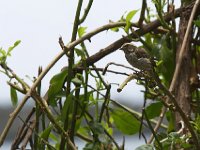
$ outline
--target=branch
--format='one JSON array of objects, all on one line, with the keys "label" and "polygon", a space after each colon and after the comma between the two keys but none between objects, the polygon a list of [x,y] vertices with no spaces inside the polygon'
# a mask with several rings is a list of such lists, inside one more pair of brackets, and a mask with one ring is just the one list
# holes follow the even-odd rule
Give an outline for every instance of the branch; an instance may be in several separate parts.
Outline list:
[{"label": "branch", "polygon": [[107,70],[110,65],[114,65],[126,68],[127,69],[129,69],[135,72],[137,71],[133,68],[131,67],[130,67],[120,64],[114,62],[110,62],[110,64],[109,62],[103,70],[102,75],[106,75],[105,74],[107,71],[110,72]]},{"label": "branch", "polygon": [[143,27],[142,26],[145,16],[145,10],[147,6],[146,0],[143,0],[142,5],[142,9],[140,15],[140,17],[138,23],[139,27]]},{"label": "branch", "polygon": [[172,89],[171,90],[173,91],[175,87],[175,83],[177,80],[179,73],[181,69],[181,65],[183,60],[183,56],[185,52],[186,49],[185,48],[187,42],[186,42],[188,39],[189,34],[192,28],[193,20],[196,12],[198,8],[199,3],[200,5],[200,0],[196,0],[196,1],[193,8],[189,21],[187,28],[182,44],[178,58],[178,59],[175,70],[173,78],[170,86],[172,86]]},{"label": "branch", "polygon": [[[127,36],[124,37],[119,39],[108,46],[107,47],[102,49],[98,52],[90,57],[86,59],[86,63],[88,66],[93,64],[95,63],[107,55],[108,55],[121,47],[124,43],[128,42],[132,42],[131,41]],[[136,32],[129,35],[130,36],[132,36],[132,38],[137,38],[135,34],[135,33],[139,36],[142,36],[147,33],[153,31],[161,25],[160,21],[158,19],[146,25],[144,25],[142,29],[139,29],[135,31]],[[193,4],[194,5],[193,1],[190,5],[183,7],[180,8],[175,10],[175,11],[168,14],[167,14],[163,17],[165,21],[169,21],[175,17],[175,18],[180,17],[181,12],[188,9],[192,9]],[[124,26],[124,24],[122,23],[123,25],[121,26]]]},{"label": "branch", "polygon": [[102,106],[99,118],[99,123],[101,123],[104,111],[109,101],[110,97],[110,92],[111,86],[110,84],[107,86],[107,90],[105,95],[105,99],[102,105]]},{"label": "branch", "polygon": [[93,1],[94,0],[90,0],[88,3],[88,4],[81,19],[79,21],[80,24],[83,23],[87,16],[92,5]]},{"label": "branch", "polygon": [[134,74],[130,74],[122,84],[120,84],[119,89],[118,87],[117,92],[121,92],[122,90],[127,84],[129,82],[135,78],[138,77]]}]

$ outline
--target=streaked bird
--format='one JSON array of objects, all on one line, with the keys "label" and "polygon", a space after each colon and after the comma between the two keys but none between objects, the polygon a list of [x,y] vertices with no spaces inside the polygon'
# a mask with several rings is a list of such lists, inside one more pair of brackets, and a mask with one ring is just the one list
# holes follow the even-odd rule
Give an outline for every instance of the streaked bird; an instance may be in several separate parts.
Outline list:
[{"label": "streaked bird", "polygon": [[150,60],[150,56],[144,48],[139,48],[134,45],[131,43],[125,43],[125,45],[124,43],[120,49],[121,50],[123,50],[125,54],[126,59],[129,63],[130,64],[134,67],[140,70],[147,71],[149,71],[153,69],[153,66]]}]

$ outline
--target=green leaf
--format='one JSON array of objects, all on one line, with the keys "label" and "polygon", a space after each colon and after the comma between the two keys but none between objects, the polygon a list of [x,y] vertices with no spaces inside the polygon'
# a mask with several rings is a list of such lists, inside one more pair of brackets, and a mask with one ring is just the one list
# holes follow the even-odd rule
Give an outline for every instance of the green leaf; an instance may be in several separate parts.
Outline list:
[{"label": "green leaf", "polygon": [[1,48],[0,47],[0,52],[1,56],[6,56],[7,52],[6,54],[6,51]]},{"label": "green leaf", "polygon": [[109,29],[114,32],[118,32],[119,31],[119,27],[116,27]]},{"label": "green leaf", "polygon": [[134,134],[138,132],[140,127],[140,122],[135,118],[128,112],[125,111],[121,109],[110,109],[111,115],[112,119],[113,117],[114,123],[119,130],[123,133],[129,135],[130,135]]},{"label": "green leaf", "polygon": [[5,63],[7,56],[7,52],[1,48],[0,49],[0,63]]},{"label": "green leaf", "polygon": [[[40,133],[40,138],[38,139],[44,139],[42,140],[48,141],[48,139],[52,129],[52,127],[50,124],[47,128],[46,127],[44,131]],[[40,140],[38,144],[38,149],[45,149],[45,147],[44,143]]]},{"label": "green leaf", "polygon": [[85,52],[81,49],[75,48],[75,50],[76,54],[82,58],[85,58]]},{"label": "green leaf", "polygon": [[14,45],[8,48],[7,55],[10,56],[11,55],[11,51],[22,42],[19,40],[15,42]]},{"label": "green leaf", "polygon": [[45,129],[41,134],[40,137],[45,140],[47,140],[49,136],[52,129],[52,126],[50,125],[46,128]]},{"label": "green leaf", "polygon": [[79,27],[78,32],[79,37],[82,37],[86,32],[87,27]]},{"label": "green leaf", "polygon": [[137,12],[139,10],[133,10],[129,12],[126,17],[126,22],[125,31],[127,34],[131,25],[131,20]]},{"label": "green leaf", "polygon": [[159,73],[160,71],[163,76],[165,78],[163,79],[163,83],[167,86],[169,85],[169,81],[172,79],[175,67],[175,56],[173,51],[172,48],[169,47],[168,42],[170,39],[170,37],[165,35],[163,35],[163,36],[155,38],[153,44],[154,45],[153,49],[157,51],[156,54],[158,59],[162,61],[162,63],[158,66],[157,67]]},{"label": "green leaf", "polygon": [[194,23],[197,27],[200,27],[200,20],[195,20]]},{"label": "green leaf", "polygon": [[76,77],[72,79],[72,81],[73,83],[81,85],[82,83],[82,81],[78,78]]},{"label": "green leaf", "polygon": [[85,150],[101,150],[102,148],[102,144],[103,143],[97,141],[90,143],[90,142],[86,144],[84,148],[82,149]]},{"label": "green leaf", "polygon": [[57,74],[53,76],[51,80],[50,81],[50,86],[48,92],[48,96],[50,101],[49,101],[51,105],[55,104],[55,100],[54,100],[55,98],[62,90],[63,85],[65,80],[67,76],[68,70],[66,69]]},{"label": "green leaf", "polygon": [[127,34],[129,33],[129,29],[131,25],[131,24],[130,20],[129,22],[126,22],[126,25],[124,29]]},{"label": "green leaf", "polygon": [[89,132],[90,134],[90,131],[88,127],[82,126],[78,129],[78,131],[77,132],[82,135],[87,137],[88,135]]},{"label": "green leaf", "polygon": [[146,107],[146,113],[148,117],[148,119],[152,119],[160,115],[163,104],[160,102],[155,102],[157,103],[153,103]]},{"label": "green leaf", "polygon": [[55,135],[52,133],[50,133],[49,136],[50,139],[55,142],[59,142],[59,138]]},{"label": "green leaf", "polygon": [[18,102],[18,98],[16,90],[12,87],[10,85],[10,92],[12,104],[14,106],[16,106]]},{"label": "green leaf", "polygon": [[92,130],[93,130],[94,134],[98,135],[104,133],[104,129],[101,123],[97,122],[91,122],[93,121],[89,122],[89,125]]},{"label": "green leaf", "polygon": [[72,111],[73,107],[72,107],[74,99],[75,99],[72,93],[70,93],[67,97],[64,103],[63,107],[61,111],[61,120],[64,122],[66,119],[66,117],[70,117],[70,114],[72,114]]},{"label": "green leaf", "polygon": [[168,122],[168,127],[167,131],[170,132],[174,131],[175,129],[175,119],[174,115],[171,111],[167,111],[166,114],[166,119],[167,119],[169,123]]},{"label": "green leaf", "polygon": [[126,17],[126,22],[131,21],[131,20],[138,11],[139,10],[133,10],[129,12]]},{"label": "green leaf", "polygon": [[154,149],[153,145],[147,144],[146,145],[142,145],[136,148],[135,150],[154,150]]}]

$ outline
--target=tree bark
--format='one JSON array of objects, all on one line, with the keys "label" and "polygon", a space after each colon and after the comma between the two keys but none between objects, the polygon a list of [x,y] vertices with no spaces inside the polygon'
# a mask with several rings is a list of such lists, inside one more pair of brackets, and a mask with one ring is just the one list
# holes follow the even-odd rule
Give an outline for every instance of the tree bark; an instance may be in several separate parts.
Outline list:
[{"label": "tree bark", "polygon": [[[183,56],[183,60],[181,66],[181,70],[179,73],[179,77],[177,81],[176,80],[175,91],[175,97],[179,105],[182,109],[185,114],[189,117],[190,116],[191,108],[190,106],[191,98],[190,82],[189,82],[191,71],[191,50],[190,50],[192,35],[192,30],[191,30],[189,35],[187,41],[185,48],[186,48],[185,54]],[[187,27],[189,20],[191,12],[191,10],[189,11],[183,11],[181,14],[179,28],[178,36],[178,40],[176,56],[176,61],[178,61],[178,58],[182,44]],[[181,120],[180,114],[176,112],[175,115],[176,121],[175,119],[176,124],[176,128],[178,131],[180,127],[178,125]]]}]

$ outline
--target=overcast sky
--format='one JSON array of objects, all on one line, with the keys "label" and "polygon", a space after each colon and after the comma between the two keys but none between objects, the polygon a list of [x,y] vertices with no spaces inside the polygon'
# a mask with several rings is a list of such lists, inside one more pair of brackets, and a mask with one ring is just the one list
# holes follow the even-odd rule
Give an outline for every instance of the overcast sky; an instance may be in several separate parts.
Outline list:
[{"label": "overcast sky", "polygon": [[[12,52],[12,57],[8,59],[8,65],[19,75],[31,84],[25,75],[32,77],[37,75],[38,66],[46,67],[50,62],[61,50],[58,43],[59,36],[62,36],[66,45],[70,41],[73,23],[76,7],[78,0],[33,0],[35,1],[19,0],[15,1],[11,0],[2,0],[0,3],[1,8],[0,11],[0,17],[1,21],[0,26],[0,47],[6,49],[10,46],[17,40],[21,40],[21,44]],[[94,0],[92,8],[85,23],[81,26],[86,26],[88,27],[87,31],[90,31],[109,22],[109,20],[117,21],[127,11],[140,9],[142,0]],[[106,47],[110,43],[120,38],[122,34],[109,31],[100,34],[92,38],[92,42],[87,44],[89,48],[89,53],[93,54],[102,48]],[[117,86],[113,86],[112,91],[114,98],[118,98],[119,102],[123,96],[129,100],[135,101],[143,97],[140,91],[142,88],[138,86],[137,87],[133,81],[120,93],[116,93]],[[0,73],[0,105],[5,104],[10,104],[9,86],[5,82],[9,79],[4,75]],[[116,62],[128,65],[122,52],[118,51],[103,59],[97,63],[97,67],[104,67],[109,62]],[[60,71],[63,66],[67,65],[67,60],[64,56],[56,65],[43,81],[43,90],[46,91],[49,85],[49,80],[52,75]],[[123,76],[107,74],[105,77],[107,82],[112,83],[121,83],[126,78]],[[137,20],[139,13],[133,19]],[[120,68],[110,67],[117,70]]]}]

